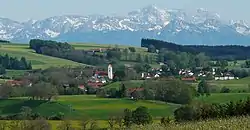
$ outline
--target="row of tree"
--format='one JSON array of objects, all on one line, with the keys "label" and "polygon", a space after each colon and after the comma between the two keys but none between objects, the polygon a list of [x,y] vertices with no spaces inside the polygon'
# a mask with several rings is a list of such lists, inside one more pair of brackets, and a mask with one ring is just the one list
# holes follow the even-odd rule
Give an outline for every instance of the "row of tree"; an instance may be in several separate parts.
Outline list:
[{"label": "row of tree", "polygon": [[188,105],[183,106],[179,108],[174,112],[175,118],[178,121],[184,121],[199,120],[203,120],[217,118],[226,118],[236,116],[245,116],[250,114],[250,98],[246,99],[248,100],[242,100],[235,102],[231,102],[224,104],[208,104],[200,103]]},{"label": "row of tree", "polygon": [[111,49],[109,49],[106,51],[107,57],[106,55],[107,59],[112,59],[126,61],[139,62],[139,63],[143,62],[147,63],[151,63],[155,62],[155,56],[153,55],[147,54],[143,54],[139,52],[136,52],[135,48],[134,47],[124,48],[126,49],[121,49],[117,47]]},{"label": "row of tree", "polygon": [[200,53],[196,55],[190,54],[192,53],[182,52],[177,52],[169,51],[165,49],[161,49],[159,52],[158,57],[158,61],[161,62],[166,63],[167,67],[171,69],[177,69],[179,72],[179,69],[190,68],[202,67],[204,68],[209,66],[208,61],[209,63],[210,58],[205,55],[204,53]]},{"label": "row of tree", "polygon": [[193,54],[205,53],[208,56],[212,58],[210,59],[217,60],[221,59],[228,60],[244,60],[250,58],[250,46],[241,46],[235,45],[217,46],[198,45],[178,45],[174,43],[159,40],[151,39],[142,39],[141,42],[141,47],[146,47],[150,49],[148,50],[153,50],[151,49],[155,48],[159,50],[162,48],[165,48],[170,51],[177,52],[185,52]]},{"label": "row of tree", "polygon": [[10,43],[10,41],[5,40],[1,40],[0,38],[0,43]]},{"label": "row of tree", "polygon": [[[20,111],[21,112],[16,115],[16,120],[12,119],[14,121],[1,121],[0,123],[0,127],[1,129],[5,129],[9,128],[11,129],[26,130],[51,130],[52,128],[50,123],[45,120],[51,119],[42,116],[38,113],[33,112],[31,108],[24,106],[23,106]],[[108,129],[113,129],[117,128],[118,125],[119,129],[129,128],[133,125],[144,125],[152,123],[152,117],[149,112],[148,108],[142,106],[135,109],[136,110],[125,109],[124,112],[118,115],[110,116],[108,120],[108,125],[109,125]],[[79,122],[79,126],[81,130],[94,129],[99,129],[99,128],[96,121],[88,118],[84,118],[80,121]],[[64,114],[62,112],[61,117],[59,113],[58,115],[58,119],[63,120],[60,124],[57,125],[56,129],[61,130],[71,130],[75,129],[72,125],[72,124],[69,120],[65,120]]]},{"label": "row of tree", "polygon": [[105,60],[97,56],[90,55],[87,51],[79,50],[75,50],[71,45],[67,43],[63,43],[54,41],[47,40],[31,39],[29,45],[30,43],[30,48],[36,51],[36,53],[57,57],[70,60],[81,63],[92,65],[96,65],[106,63]]},{"label": "row of tree", "polygon": [[120,89],[116,89],[114,88],[107,90],[102,89],[97,92],[97,96],[103,97],[116,98],[122,98],[126,97],[130,98],[133,97],[133,99],[137,100],[141,99],[142,100],[155,100],[169,102],[181,104],[187,104],[191,102],[196,93],[194,88],[193,88],[189,85],[181,81],[177,80],[172,80],[168,81],[146,81],[140,86],[142,87],[136,88],[139,90],[132,91],[128,91],[129,89],[123,84],[122,83]]},{"label": "row of tree", "polygon": [[93,76],[93,68],[89,67],[82,69],[84,68],[78,67],[80,68],[74,68],[64,67],[62,68],[50,68],[43,70],[34,70],[30,72],[25,73],[23,76],[13,78],[17,81],[19,81],[20,85],[17,85],[13,87],[10,87],[11,83],[7,83],[0,86],[0,97],[4,98],[13,97],[17,97],[28,96],[32,99],[46,100],[50,100],[54,97],[52,96],[61,95],[74,95],[83,94],[86,92],[81,89],[80,90],[79,85],[83,85],[90,91],[86,91],[94,94],[95,90],[94,90],[86,84],[89,77]]},{"label": "row of tree", "polygon": [[46,83],[40,82],[42,83],[35,84],[30,87],[13,87],[8,84],[7,83],[0,86],[0,97],[1,99],[5,99],[11,97],[22,97],[26,96],[33,100],[49,100],[49,101],[56,97],[58,95],[58,91],[57,88],[52,85],[48,83]]},{"label": "row of tree", "polygon": [[32,68],[31,62],[28,62],[25,57],[21,57],[21,59],[20,60],[15,57],[11,57],[7,54],[3,55],[5,56],[1,55],[0,56],[0,69],[1,67],[6,69],[21,70],[31,70]]}]

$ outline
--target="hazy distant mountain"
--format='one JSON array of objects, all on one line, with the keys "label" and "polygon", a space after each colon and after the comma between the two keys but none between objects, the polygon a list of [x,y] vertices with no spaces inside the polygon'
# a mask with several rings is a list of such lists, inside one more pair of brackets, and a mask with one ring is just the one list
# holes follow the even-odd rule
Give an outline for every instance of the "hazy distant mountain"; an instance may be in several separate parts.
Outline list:
[{"label": "hazy distant mountain", "polygon": [[176,10],[160,9],[154,6],[147,6],[147,7],[134,11],[128,13],[127,16],[108,16],[100,15],[78,16],[73,15],[57,16],[41,20],[31,20],[22,23],[4,18],[0,18],[0,39],[1,39],[19,42],[26,42],[33,38],[58,40],[72,42],[87,42],[106,43],[140,45],[140,38],[153,38],[183,44],[208,44],[212,45],[225,44],[237,44],[246,45],[250,43],[250,27],[243,20],[225,22],[221,20],[220,16],[218,14],[209,12],[204,9],[197,9],[195,13],[188,13],[182,10]]}]

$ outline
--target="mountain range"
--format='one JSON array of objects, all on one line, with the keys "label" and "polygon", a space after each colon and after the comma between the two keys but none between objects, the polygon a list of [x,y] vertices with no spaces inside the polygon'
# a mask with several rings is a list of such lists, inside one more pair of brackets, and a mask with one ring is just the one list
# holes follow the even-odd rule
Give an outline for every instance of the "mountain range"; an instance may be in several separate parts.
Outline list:
[{"label": "mountain range", "polygon": [[241,45],[250,45],[250,28],[246,22],[242,20],[238,20],[223,21],[217,13],[210,12],[202,8],[198,9],[194,13],[189,13],[184,10],[178,9],[160,9],[153,5],[151,5],[143,8],[130,12],[125,16],[116,16],[94,15],[83,16],[73,15],[56,16],[41,20],[30,20],[26,22],[19,22],[6,18],[0,18],[0,39],[23,43],[35,38],[72,42],[108,43],[111,44],[123,44],[139,46],[141,38],[152,38],[176,43],[185,45],[189,44],[204,45],[226,45],[230,44]]}]

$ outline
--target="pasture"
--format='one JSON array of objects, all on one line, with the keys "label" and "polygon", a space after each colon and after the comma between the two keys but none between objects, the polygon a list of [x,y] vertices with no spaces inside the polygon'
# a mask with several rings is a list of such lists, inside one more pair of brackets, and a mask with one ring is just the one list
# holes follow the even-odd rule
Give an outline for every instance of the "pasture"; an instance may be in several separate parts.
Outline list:
[{"label": "pasture", "polygon": [[[85,64],[83,64],[79,63],[64,59],[48,56],[38,54],[33,51],[34,50],[29,49],[29,45],[27,44],[16,44],[12,43],[10,44],[0,44],[0,55],[8,54],[8,55],[19,58],[23,57],[27,57],[25,58],[32,63],[33,69],[45,69],[50,67],[69,66],[80,66]],[[71,44],[75,49],[82,50],[87,50],[103,48],[111,48],[115,47],[122,48],[128,48],[129,46],[105,44],[100,44],[80,43],[71,43]],[[146,48],[135,47],[136,51],[136,53],[140,53],[144,55],[146,55]]]},{"label": "pasture", "polygon": [[144,81],[145,80],[131,80],[129,81],[115,82],[107,85],[107,86],[104,87],[104,89],[108,90],[112,88],[116,88],[117,90],[122,86],[120,85],[124,84],[126,88],[136,88],[141,86]]},{"label": "pasture", "polygon": [[51,67],[66,66],[79,66],[84,64],[77,63],[69,60],[67,60],[58,58],[42,55],[36,53],[32,50],[28,48],[28,45],[24,44],[26,45],[13,44],[15,45],[9,44],[2,44],[0,48],[0,54],[2,55],[7,54],[10,56],[20,58],[23,56],[24,57],[29,61],[32,63],[33,69],[43,69]]},{"label": "pasture", "polygon": [[207,97],[205,96],[201,96],[194,99],[194,101],[198,101],[208,103],[227,103],[231,101],[235,102],[236,101],[247,99],[249,96],[250,98],[250,93],[212,93],[211,95]]},{"label": "pasture", "polygon": [[104,120],[109,118],[109,116],[120,114],[122,113],[124,109],[128,108],[130,109],[134,109],[140,106],[148,107],[150,112],[155,119],[159,118],[163,116],[172,116],[175,109],[180,106],[177,104],[166,103],[157,101],[133,101],[129,99],[117,99],[97,98],[96,96],[84,95],[77,96],[59,96],[57,102],[37,101],[33,101],[26,98],[18,98],[2,100],[0,102],[0,114],[2,115],[19,113],[22,106],[28,106],[33,109],[34,112],[38,112],[42,115],[49,116],[60,112],[64,113],[66,117],[70,117],[72,119],[80,119],[84,117],[90,117],[93,119]]}]

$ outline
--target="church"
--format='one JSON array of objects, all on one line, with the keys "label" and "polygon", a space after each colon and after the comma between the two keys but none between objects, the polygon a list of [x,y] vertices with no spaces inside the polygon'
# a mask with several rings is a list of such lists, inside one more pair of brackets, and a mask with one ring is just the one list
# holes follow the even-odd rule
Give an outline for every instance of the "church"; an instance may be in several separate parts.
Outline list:
[{"label": "church", "polygon": [[109,64],[108,67],[108,77],[111,81],[113,78],[113,69],[111,64]]}]

